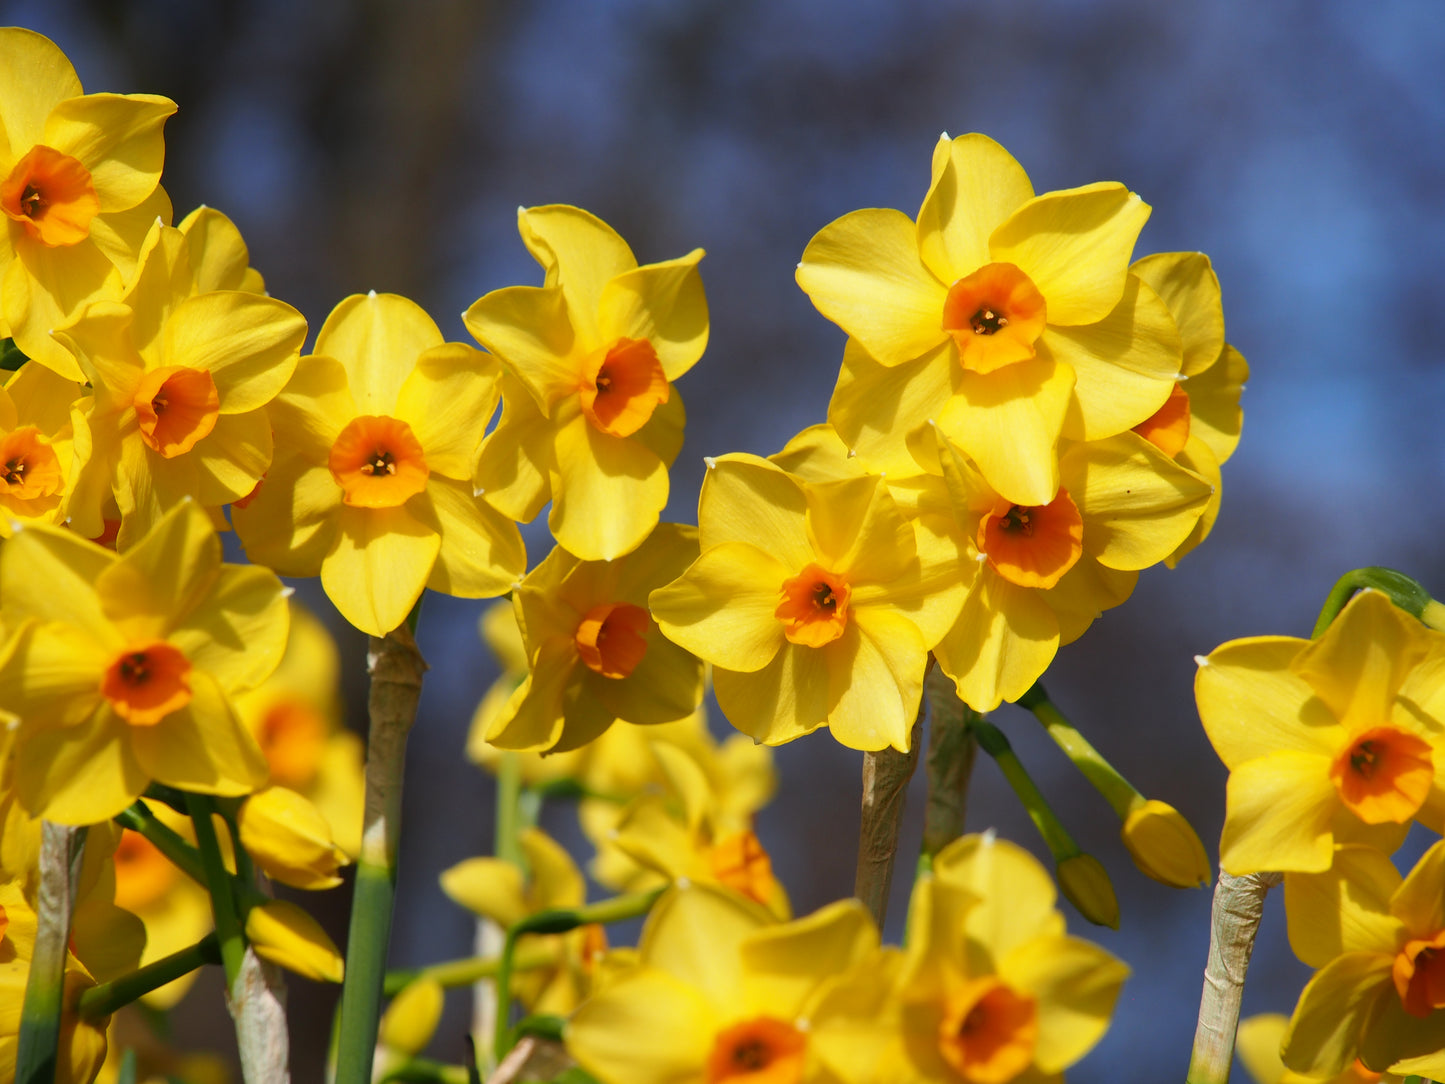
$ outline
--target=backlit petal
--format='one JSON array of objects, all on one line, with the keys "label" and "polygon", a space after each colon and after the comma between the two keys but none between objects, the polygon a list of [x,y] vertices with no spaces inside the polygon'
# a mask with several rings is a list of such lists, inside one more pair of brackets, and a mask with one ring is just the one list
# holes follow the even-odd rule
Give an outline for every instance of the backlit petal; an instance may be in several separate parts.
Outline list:
[{"label": "backlit petal", "polygon": [[637,262],[630,248],[612,227],[587,211],[568,205],[548,205],[518,210],[518,226],[523,242],[546,272],[545,286],[559,286],[564,291],[574,324],[582,335],[592,341],[598,338],[597,317],[600,299],[607,283],[616,276],[637,267]]},{"label": "backlit petal", "polygon": [[709,330],[709,312],[697,264],[705,253],[699,248],[683,257],[622,272],[606,283],[601,294],[599,309],[599,332],[603,343],[623,337],[650,341],[669,381],[675,380],[693,366],[705,351]]},{"label": "backlit petal", "polygon": [[762,550],[791,570],[797,571],[816,558],[807,534],[805,519],[807,504],[801,484],[777,466],[755,456],[737,453],[712,459],[699,500],[699,540],[704,551],[725,542],[743,542]]},{"label": "backlit petal", "polygon": [[525,547],[516,523],[483,500],[473,496],[469,483],[433,476],[428,483],[424,499],[430,503],[441,530],[441,545],[427,585],[433,589],[460,598],[486,598],[505,593],[522,577],[526,569]]},{"label": "backlit petal", "polygon": [[635,439],[615,437],[597,430],[579,413],[557,431],[555,447],[557,473],[552,480],[553,502],[548,524],[558,543],[584,560],[608,560],[624,555],[638,546],[656,524],[669,495],[667,466],[650,450]]},{"label": "backlit petal", "polygon": [[934,876],[938,881],[969,892],[978,902],[966,911],[965,925],[968,938],[983,947],[990,969],[996,969],[999,962],[1015,948],[1037,938],[1063,935],[1063,916],[1056,910],[1057,892],[1050,874],[1022,847],[991,834],[963,836],[935,855]]},{"label": "backlit petal", "polygon": [[550,749],[561,735],[564,715],[564,698],[573,670],[579,665],[574,643],[556,637],[543,643],[528,675],[514,691],[486,734],[486,740],[499,748],[529,751]]},{"label": "backlit petal", "polygon": [[901,751],[909,750],[911,730],[917,716],[928,652],[916,627],[907,618],[881,607],[855,609],[846,634],[824,650],[828,657],[830,709],[827,723],[835,740],[852,749],[875,750],[890,746]]},{"label": "backlit petal", "polygon": [[162,347],[167,364],[185,366],[210,372],[219,393],[221,414],[233,414],[254,410],[270,402],[289,381],[296,367],[298,352],[306,337],[306,322],[300,313],[289,305],[268,296],[234,291],[220,291],[191,297],[179,305],[164,326]]},{"label": "backlit petal", "polygon": [[587,348],[574,331],[561,287],[515,286],[492,291],[475,302],[462,317],[469,331],[486,349],[499,358],[509,371],[526,387],[540,409],[550,415],[560,400],[577,392]]},{"label": "backlit petal", "polygon": [[776,922],[762,907],[732,892],[700,883],[669,891],[653,908],[638,947],[643,966],[662,970],[702,992],[717,1005],[735,1011],[744,998],[742,944],[751,933]]},{"label": "backlit petal", "polygon": [[73,67],[60,48],[48,38],[36,32],[18,27],[0,28],[0,102],[4,102],[0,117],[0,125],[8,139],[8,160],[19,159],[33,144],[42,142],[46,117],[61,100],[83,95],[82,86]]},{"label": "backlit petal", "polygon": [[443,871],[439,878],[442,889],[450,899],[477,914],[489,918],[505,928],[522,919],[527,913],[523,890],[523,876],[520,868],[513,862],[490,857],[473,857],[465,860]]},{"label": "backlit petal", "polygon": [[1331,869],[1316,873],[1290,873],[1285,876],[1284,893],[1289,943],[1298,958],[1309,967],[1322,968],[1336,957],[1348,952],[1394,953],[1402,923],[1390,913],[1390,898],[1401,882],[1401,876],[1385,854],[1368,847],[1350,846],[1337,849]]},{"label": "backlit petal", "polygon": [[1297,1072],[1324,1079],[1339,1074],[1357,1055],[1362,1031],[1367,1021],[1376,1014],[1383,1000],[1394,996],[1390,981],[1391,957],[1371,953],[1352,953],[1337,958],[1314,975],[1302,993],[1286,1033],[1281,1053],[1285,1065]]},{"label": "backlit petal", "polygon": [[1207,255],[1197,252],[1155,253],[1135,261],[1130,270],[1147,284],[1168,306],[1175,319],[1183,350],[1182,372],[1189,377],[1197,376],[1217,361],[1225,345],[1225,330],[1219,282]]},{"label": "backlit petal", "polygon": [[193,456],[197,461],[199,480],[197,498],[204,506],[213,507],[244,498],[268,472],[274,451],[273,432],[268,411],[260,409],[242,414],[222,415],[216,419],[215,429],[194,447]]},{"label": "backlit petal", "polygon": [[398,394],[418,355],[444,341],[434,321],[414,302],[397,294],[350,295],[334,308],[318,333],[314,352],[338,358],[345,367],[359,414],[392,415],[395,411]]},{"label": "backlit petal", "polygon": [[1417,936],[1431,936],[1445,928],[1445,845],[1437,842],[1421,858],[1399,886],[1390,902],[1390,911],[1403,922],[1410,933]]},{"label": "backlit petal", "polygon": [[1328,775],[1329,760],[1323,756],[1289,749],[1250,760],[1233,768],[1227,784],[1227,817],[1220,845],[1220,865],[1235,876],[1269,870],[1321,871],[1330,867],[1333,857],[1333,837],[1329,823],[1339,805],[1339,797]]},{"label": "backlit petal", "polygon": [[741,1015],[764,1014],[787,1020],[800,1016],[806,1002],[825,979],[848,970],[878,950],[880,935],[862,902],[850,899],[835,902],[801,919],[781,926],[763,927],[744,939],[739,951],[744,972],[744,992]]},{"label": "backlit petal", "polygon": [[955,624],[933,650],[940,666],[955,683],[959,697],[977,712],[994,711],[1002,701],[1016,701],[1044,672],[1055,656],[1059,643],[1058,621],[1038,590],[1014,585],[990,570],[982,571]]},{"label": "backlit petal", "polygon": [[492,505],[517,522],[530,522],[551,497],[549,476],[556,472],[554,449],[554,427],[517,378],[507,374],[502,377],[503,403],[501,419],[496,429],[484,439],[478,450],[473,481]]},{"label": "backlit petal", "polygon": [[339,529],[333,550],[323,560],[320,573],[323,589],[345,618],[362,631],[374,636],[383,636],[400,625],[424,589],[440,546],[440,535],[435,526],[418,520],[409,505],[383,509],[343,507],[339,511]]},{"label": "backlit petal", "polygon": [[90,173],[102,214],[134,207],[152,193],[159,182],[164,157],[163,124],[177,109],[176,103],[168,98],[147,94],[128,95],[97,93],[58,102],[46,120],[42,143],[80,161]]},{"label": "backlit petal", "polygon": [[963,370],[956,363],[951,343],[943,343],[914,360],[890,368],[874,360],[857,340],[850,338],[845,348],[842,365],[828,409],[828,420],[844,443],[871,469],[886,473],[891,477],[912,475],[921,469],[910,450],[929,434],[924,429],[930,419],[936,418],[962,379]]},{"label": "backlit petal", "polygon": [[1334,718],[1314,696],[1312,689],[1292,671],[1291,664],[1308,642],[1291,637],[1255,637],[1231,641],[1219,647],[1204,660],[1196,674],[1195,689],[1200,718],[1213,746],[1227,767],[1233,768],[1242,763],[1281,750],[1299,750],[1325,757],[1333,756],[1345,737]]},{"label": "backlit petal", "polygon": [[97,578],[95,588],[109,619],[135,642],[165,637],[177,623],[184,620],[211,589],[221,569],[221,545],[207,513],[195,502],[184,502],[165,515],[152,530]]},{"label": "backlit petal", "polygon": [[250,731],[237,718],[219,687],[206,673],[193,669],[189,676],[192,692],[190,703],[151,726],[132,728],[131,740],[136,758],[150,776],[169,785],[211,794],[230,795],[244,794],[264,785],[269,774],[264,756]]},{"label": "backlit petal", "polygon": [[282,585],[273,572],[261,566],[223,565],[206,598],[171,629],[167,640],[182,650],[192,665],[208,672],[230,696],[253,688],[270,676],[280,662],[286,648],[289,608]]},{"label": "backlit petal", "polygon": [[768,665],[753,673],[741,673],[719,667],[714,669],[714,690],[723,713],[733,726],[764,744],[777,745],[807,734],[828,722],[830,702],[829,674],[825,650],[785,642]]},{"label": "backlit petal", "polygon": [[21,739],[15,753],[14,785],[21,804],[29,813],[63,824],[91,824],[107,820],[131,804],[150,782],[150,776],[140,765],[130,743],[131,726],[104,706],[86,722],[68,728],[42,728]]},{"label": "backlit petal", "polygon": [[1186,382],[1186,390],[1190,396],[1191,434],[1206,442],[1222,464],[1230,457],[1238,444],[1242,425],[1242,413],[1239,405],[1242,391],[1249,375],[1249,366],[1241,354],[1232,346],[1226,345],[1218,363]]},{"label": "backlit petal", "polygon": [[461,480],[471,479],[477,446],[498,402],[498,366],[495,360],[463,343],[446,343],[428,350],[417,359],[415,369],[401,386],[394,416],[408,423],[423,447],[430,472]]},{"label": "backlit petal", "polygon": [[932,184],[919,212],[917,230],[919,249],[926,265],[946,285],[990,262],[989,239],[995,229],[1035,194],[1026,173],[1009,152],[989,137],[973,132],[950,140],[942,169],[935,169]]},{"label": "backlit petal", "polygon": [[5,544],[0,562],[0,597],[6,622],[12,628],[26,617],[36,617],[43,621],[57,621],[102,635],[108,622],[92,584],[116,561],[115,555],[78,537],[72,532],[35,524],[17,532]]},{"label": "backlit petal", "polygon": [[783,582],[793,571],[757,547],[741,542],[727,542],[707,549],[678,580],[652,592],[648,601],[654,618],[667,637],[698,656],[730,670],[752,672],[769,664],[785,641],[784,626],[775,615]]},{"label": "backlit petal", "polygon": [[339,528],[342,493],[328,467],[306,457],[287,453],[283,450],[273,462],[256,496],[243,508],[232,506],[232,522],[250,560],[291,576],[316,576]]},{"label": "backlit petal", "polygon": [[661,971],[648,968],[627,975],[583,1003],[567,1023],[567,1049],[583,1068],[601,1080],[634,1082],[638,1084],[696,1084],[702,1080],[701,1069],[705,1065],[717,1032],[725,1020],[722,1009],[687,983]]},{"label": "backlit petal", "polygon": [[1083,1057],[1097,1043],[1107,1029],[1122,985],[1129,974],[1129,968],[1097,945],[1072,937],[1037,938],[1018,946],[998,963],[1001,976],[1015,989],[1027,992],[1037,998],[1039,1030],[1034,1062],[1044,1073],[1061,1072]]}]

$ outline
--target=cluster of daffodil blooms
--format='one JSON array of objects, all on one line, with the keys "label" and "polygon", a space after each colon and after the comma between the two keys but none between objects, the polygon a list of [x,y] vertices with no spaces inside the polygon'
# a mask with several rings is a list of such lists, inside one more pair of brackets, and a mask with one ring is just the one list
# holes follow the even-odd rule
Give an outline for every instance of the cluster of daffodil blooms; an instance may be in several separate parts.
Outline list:
[{"label": "cluster of daffodil blooms", "polygon": [[[533,1080],[732,1084],[1057,1081],[1106,1031],[1126,966],[1067,931],[1059,893],[1095,924],[1120,922],[1109,878],[1056,818],[989,712],[1010,701],[1031,711],[1118,814],[1122,841],[1145,874],[1180,888],[1210,881],[1209,857],[1180,813],[1134,788],[1064,717],[1038,683],[1057,652],[1130,594],[1143,568],[1174,564],[1210,533],[1240,428],[1245,361],[1226,341],[1218,281],[1202,253],[1134,254],[1149,206],[1117,182],[1037,194],[1017,161],[984,135],[939,139],[919,213],[861,209],[823,227],[802,253],[797,283],[848,338],[827,417],[770,455],[708,458],[696,525],[660,522],[686,420],[675,382],[703,357],[710,328],[697,251],[644,265],[609,225],[571,205],[520,209],[517,225],[544,281],[487,292],[462,317],[476,345],[449,341],[422,307],[396,294],[351,295],[309,336],[302,314],[267,293],[235,225],[209,207],[175,218],[161,182],[167,98],[86,93],[60,49],[39,34],[0,29],[0,330],[7,373],[0,402],[0,1069],[24,1081],[211,1077],[217,1066],[167,1053],[123,1007],[174,1005],[199,966],[221,963],[247,1080],[287,1079],[276,965],[342,986],[334,1079],[514,1080],[523,1061]],[[1292,940],[1320,970],[1284,1039],[1284,1065],[1319,1077],[1352,1064],[1414,1072],[1437,1066],[1445,977],[1440,848],[1403,881],[1384,856],[1414,817],[1439,830],[1433,635],[1368,592],[1317,642],[1247,641],[1211,655],[1199,681],[1206,726],[1233,769],[1224,869],[1286,871]],[[482,621],[505,673],[477,710],[467,751],[497,775],[497,848],[445,871],[442,889],[479,918],[476,956],[386,973],[404,750],[424,669],[413,636],[426,589],[473,600],[508,595]],[[769,748],[821,729],[864,756],[864,833],[884,843],[850,899],[798,919],[753,821],[776,786]],[[896,798],[916,759],[927,685],[932,796],[953,813],[926,833],[902,948],[882,944],[883,902],[897,847]],[[340,729],[335,648],[317,621],[289,601],[278,576],[315,577],[343,619],[371,636],[370,746]],[[976,746],[994,758],[1040,829],[1055,871],[991,834],[963,835],[963,799]],[[268,887],[326,890],[354,863],[355,894],[346,958],[303,908]],[[473,986],[475,1057],[425,1058],[449,987]],[[578,860],[536,825],[542,801],[575,800],[594,880],[614,894],[591,902]],[[556,548],[530,568],[518,527],[546,509]],[[638,946],[609,948],[606,925],[647,915]],[[702,707],[709,685],[734,736],[718,742]],[[223,564],[219,531],[233,530],[250,564]],[[1245,723],[1246,707],[1299,725]]]}]

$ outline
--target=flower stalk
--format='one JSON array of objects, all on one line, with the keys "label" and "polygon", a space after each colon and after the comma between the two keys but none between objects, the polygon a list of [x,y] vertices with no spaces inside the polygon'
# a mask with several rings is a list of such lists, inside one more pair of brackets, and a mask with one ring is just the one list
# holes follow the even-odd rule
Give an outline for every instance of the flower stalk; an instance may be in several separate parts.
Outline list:
[{"label": "flower stalk", "polygon": [[917,765],[922,724],[928,699],[921,698],[909,741],[909,752],[901,753],[891,747],[863,753],[861,817],[854,896],[866,905],[880,931],[885,920],[903,815],[907,788]]},{"label": "flower stalk", "polygon": [[64,971],[74,904],[87,829],[44,822],[42,828],[36,938],[21,1009],[15,1075],[16,1084],[49,1084],[55,1079],[64,995]]},{"label": "flower stalk", "polygon": [[952,680],[934,665],[925,679],[925,695],[929,708],[929,747],[926,762],[928,793],[921,853],[927,863],[946,845],[963,834],[968,786],[977,750],[977,741],[971,727],[983,718],[959,698]]},{"label": "flower stalk", "polygon": [[1328,595],[1311,635],[1312,640],[1320,637],[1357,591],[1371,588],[1382,592],[1397,606],[1418,618],[1429,627],[1438,630],[1445,630],[1445,605],[1433,599],[1419,582],[1395,570],[1376,566],[1371,566],[1349,571],[1341,576]]},{"label": "flower stalk", "polygon": [[217,936],[213,933],[196,943],[151,963],[129,974],[86,990],[79,999],[78,1012],[83,1019],[100,1020],[122,1007],[202,966],[222,962]]}]

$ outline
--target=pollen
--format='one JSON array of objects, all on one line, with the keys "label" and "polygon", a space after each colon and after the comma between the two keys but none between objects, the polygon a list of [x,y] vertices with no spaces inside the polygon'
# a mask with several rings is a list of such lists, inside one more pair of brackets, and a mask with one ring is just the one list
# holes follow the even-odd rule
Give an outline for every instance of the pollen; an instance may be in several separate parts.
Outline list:
[{"label": "pollen", "polygon": [[646,610],[633,604],[618,602],[594,606],[579,622],[574,637],[579,656],[587,667],[606,678],[619,679],[628,677],[645,656],[647,648],[645,637],[651,622]]},{"label": "pollen", "polygon": [[75,245],[89,236],[91,224],[100,209],[91,174],[78,160],[47,146],[37,144],[17,162],[0,186],[0,207],[8,218],[21,223],[29,236],[47,247],[61,247]]},{"label": "pollen", "polygon": [[170,714],[186,706],[192,697],[189,681],[190,663],[182,651],[165,641],[130,647],[115,657],[102,676],[101,692],[117,715],[136,727],[154,725]]},{"label": "pollen", "polygon": [[181,366],[168,366],[146,372],[137,387],[133,401],[142,440],[151,449],[166,458],[173,458],[186,453],[212,432],[219,416],[219,396],[210,372]]},{"label": "pollen", "polygon": [[1387,726],[1370,729],[1354,736],[1336,756],[1329,774],[1342,801],[1355,815],[1367,824],[1406,823],[1419,811],[1429,793],[1434,777],[1433,755],[1430,744],[1418,736]]},{"label": "pollen", "polygon": [[784,635],[791,642],[812,647],[820,647],[841,637],[847,628],[850,587],[842,576],[827,571],[815,564],[809,564],[797,575],[785,581],[781,587],[782,598],[774,614],[784,623]]},{"label": "pollen", "polygon": [[718,1032],[708,1058],[706,1074],[707,1084],[797,1084],[802,1080],[805,1064],[807,1039],[798,1028],[782,1020],[768,1016],[760,1016],[728,1027]]},{"label": "pollen", "polygon": [[670,386],[653,344],[645,339],[620,338],[609,347],[594,352],[585,364],[579,389],[579,397],[583,413],[596,429],[613,436],[630,437],[645,425],[657,407],[669,401]]},{"label": "pollen", "polygon": [[1022,506],[1000,500],[979,523],[976,540],[980,551],[1001,577],[1020,586],[1045,589],[1054,587],[1082,556],[1082,517],[1067,491],[1062,488],[1048,505]]},{"label": "pollen", "polygon": [[988,373],[1035,356],[1035,344],[1046,324],[1046,302],[1029,277],[1015,265],[1007,263],[991,263],[958,280],[951,286],[945,299],[941,322],[942,329],[950,333],[957,345],[961,367],[979,373]]},{"label": "pollen", "polygon": [[408,423],[388,416],[364,415],[355,418],[344,428],[333,443],[328,462],[332,475],[343,491],[343,502],[354,507],[381,508],[397,507],[425,490],[430,471],[421,445]]}]

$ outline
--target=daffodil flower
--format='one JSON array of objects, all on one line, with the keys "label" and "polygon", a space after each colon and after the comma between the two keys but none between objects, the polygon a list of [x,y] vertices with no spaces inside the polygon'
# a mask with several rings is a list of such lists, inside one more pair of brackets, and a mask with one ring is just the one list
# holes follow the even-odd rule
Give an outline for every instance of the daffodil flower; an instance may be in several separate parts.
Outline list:
[{"label": "daffodil flower", "polygon": [[681,578],[651,595],[652,611],[666,636],[714,664],[714,685],[722,712],[736,728],[769,745],[788,742],[826,724],[840,743],[857,749],[908,748],[928,654],[954,620],[966,589],[955,549],[911,525],[878,477],[865,476],[824,483],[805,483],[768,461],[746,454],[712,459],[699,502],[700,557]]},{"label": "daffodil flower", "polygon": [[23,364],[0,392],[0,507],[5,511],[5,522],[0,523],[0,536],[9,537],[11,521],[61,523],[65,517],[74,450],[70,412],[71,404],[82,396],[82,386],[33,361]]},{"label": "daffodil flower", "polygon": [[56,45],[38,33],[14,27],[0,29],[0,128],[7,136],[0,148],[0,211],[5,215],[5,236],[0,241],[0,337],[11,336],[26,355],[73,381],[85,379],[73,356],[49,334],[76,316],[89,302],[117,293],[120,279],[131,276],[142,239],[157,216],[170,221],[170,205],[159,185],[164,155],[162,125],[177,107],[170,99],[153,95],[84,94],[74,68]]},{"label": "daffodil flower", "polygon": [[470,346],[445,342],[432,319],[413,302],[395,294],[349,296],[332,311],[317,337],[316,353],[304,358],[268,413],[277,435],[277,454],[263,482],[249,501],[233,511],[233,522],[250,558],[291,576],[320,575],[323,588],[345,618],[364,632],[381,637],[399,626],[426,587],[459,597],[490,597],[511,589],[525,568],[525,552],[516,524],[474,494],[469,478],[478,439],[497,402],[495,362]]},{"label": "daffodil flower", "polygon": [[1179,336],[1166,304],[1127,267],[1132,247],[1150,209],[1120,183],[1101,183],[1036,196],[1020,165],[998,143],[976,134],[938,142],[933,156],[932,183],[915,222],[899,210],[869,209],[852,212],[821,230],[808,244],[797,272],[798,283],[822,313],[849,333],[850,341],[828,417],[849,447],[893,472],[908,469],[901,442],[932,418],[976,463],[991,486],[1013,503],[1037,507],[1051,501],[1060,484],[1056,453],[1059,439],[1098,440],[1123,431],[1153,415],[1167,397],[1182,364]]},{"label": "daffodil flower", "polygon": [[495,505],[519,521],[530,521],[550,498],[549,528],[562,546],[584,560],[609,560],[636,549],[656,523],[669,495],[668,469],[682,446],[683,405],[671,383],[699,361],[708,339],[708,311],[697,266],[702,249],[669,261],[639,266],[627,243],[605,223],[578,208],[562,205],[518,210],[522,240],[546,272],[543,287],[513,286],[484,295],[463,314],[468,330],[509,369],[502,386],[503,419],[479,452],[475,481]]},{"label": "daffodil flower", "polygon": [[1357,594],[1317,641],[1271,636],[1230,641],[1201,659],[1194,687],[1200,716],[1210,741],[1230,772],[1219,863],[1236,876],[1263,870],[1317,872],[1330,868],[1337,844],[1364,843],[1388,852],[1399,846],[1413,818],[1438,831],[1445,816],[1445,687],[1440,677],[1445,661],[1445,636],[1428,630],[1373,589]]}]

